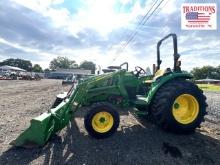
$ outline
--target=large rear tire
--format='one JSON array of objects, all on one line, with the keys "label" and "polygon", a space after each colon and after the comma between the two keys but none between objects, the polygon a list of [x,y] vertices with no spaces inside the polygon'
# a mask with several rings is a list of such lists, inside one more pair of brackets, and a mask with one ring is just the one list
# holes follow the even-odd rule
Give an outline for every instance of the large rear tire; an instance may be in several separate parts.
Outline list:
[{"label": "large rear tire", "polygon": [[189,133],[194,131],[198,127],[200,127],[200,123],[204,121],[204,116],[207,114],[206,109],[207,105],[206,102],[206,98],[203,94],[203,91],[199,89],[197,85],[196,85],[191,82],[184,80],[174,80],[167,83],[159,89],[155,95],[154,99],[152,101],[150,114],[156,124],[165,130],[167,130],[176,133]]},{"label": "large rear tire", "polygon": [[92,105],[85,117],[84,120],[84,124],[86,129],[90,136],[99,139],[105,138],[110,136],[116,132],[119,125],[119,121],[120,121],[118,112],[114,108],[111,104],[103,102],[99,102],[101,103],[96,103]]}]

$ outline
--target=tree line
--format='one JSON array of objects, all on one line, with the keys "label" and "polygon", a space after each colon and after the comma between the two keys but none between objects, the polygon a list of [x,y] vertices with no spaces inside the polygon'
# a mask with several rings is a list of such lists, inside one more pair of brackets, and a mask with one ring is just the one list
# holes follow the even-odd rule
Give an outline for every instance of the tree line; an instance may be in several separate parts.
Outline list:
[{"label": "tree line", "polygon": [[198,68],[200,67],[196,67],[192,69],[191,73],[194,77],[194,79],[207,79],[205,78],[214,79],[220,79],[220,65],[216,67],[210,66],[205,66]]},{"label": "tree line", "polygon": [[[84,61],[79,65],[73,60],[68,59],[70,58],[58,56],[59,57],[55,58],[51,61],[50,60],[49,68],[45,69],[44,71],[55,70],[60,68],[65,69],[75,69],[79,68],[80,69],[84,69],[91,70],[94,75],[96,69],[96,65],[93,62],[89,61]],[[190,73],[193,74],[194,78],[197,79],[204,79],[208,78],[213,79],[220,79],[220,65],[216,67],[210,66],[196,67],[192,69]],[[24,69],[28,71],[37,72],[43,72],[43,70],[41,66],[38,64],[32,64],[31,61],[22,59],[16,59],[10,58],[0,62],[0,66],[6,65],[18,67]]]},{"label": "tree line", "polygon": [[22,69],[26,70],[30,72],[32,71],[33,72],[43,72],[43,71],[42,67],[38,64],[34,64],[34,65],[30,62],[32,61],[22,59],[18,59],[10,58],[5,60],[1,62],[0,61],[0,66],[7,65],[21,68]]},{"label": "tree line", "polygon": [[69,58],[65,57],[57,56],[59,57],[55,58],[51,61],[50,60],[49,68],[48,68],[44,70],[42,68],[39,64],[32,64],[31,61],[22,59],[18,59],[10,58],[5,60],[1,62],[0,61],[0,66],[7,65],[21,68],[22,69],[26,70],[30,72],[39,72],[48,71],[52,70],[53,71],[60,68],[65,69],[81,69],[92,70],[90,71],[94,74],[96,69],[96,65],[93,62],[89,61],[83,61],[79,66],[76,62],[76,61],[68,59]]}]

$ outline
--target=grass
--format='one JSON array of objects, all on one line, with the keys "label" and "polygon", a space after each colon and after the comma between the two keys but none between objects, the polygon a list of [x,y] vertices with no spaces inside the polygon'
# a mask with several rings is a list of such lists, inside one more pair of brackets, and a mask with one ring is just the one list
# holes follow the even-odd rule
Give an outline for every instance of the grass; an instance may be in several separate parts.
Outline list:
[{"label": "grass", "polygon": [[207,84],[197,84],[199,87],[200,88],[205,91],[216,91],[220,92],[220,86],[219,85]]}]

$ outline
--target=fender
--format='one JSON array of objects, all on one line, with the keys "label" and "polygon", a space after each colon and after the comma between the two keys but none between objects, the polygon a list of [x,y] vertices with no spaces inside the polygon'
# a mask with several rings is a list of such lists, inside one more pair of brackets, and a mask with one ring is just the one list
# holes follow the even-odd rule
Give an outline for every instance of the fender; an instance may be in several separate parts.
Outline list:
[{"label": "fender", "polygon": [[149,106],[151,102],[152,101],[154,96],[157,92],[160,87],[163,86],[170,81],[178,78],[182,78],[186,80],[187,79],[191,79],[194,77],[191,74],[187,73],[173,73],[171,74],[170,74],[166,76],[159,77],[158,79],[153,82],[152,81],[152,85],[150,91],[148,93],[147,98],[147,102]]}]

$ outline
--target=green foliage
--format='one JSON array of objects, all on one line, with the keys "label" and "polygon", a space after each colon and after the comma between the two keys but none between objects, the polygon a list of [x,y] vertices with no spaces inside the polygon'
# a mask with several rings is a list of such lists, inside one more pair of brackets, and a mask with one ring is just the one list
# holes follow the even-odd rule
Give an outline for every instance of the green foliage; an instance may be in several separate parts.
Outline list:
[{"label": "green foliage", "polygon": [[96,69],[96,66],[93,62],[89,61],[85,61],[81,63],[79,67],[87,70],[91,70],[91,73],[94,74]]},{"label": "green foliage", "polygon": [[49,72],[50,70],[51,69],[48,68],[44,69],[44,72]]},{"label": "green foliage", "polygon": [[33,72],[43,72],[43,70],[39,64],[35,64],[32,69]]},{"label": "green foliage", "polygon": [[32,71],[32,63],[30,61],[22,59],[16,59],[10,58],[8,59],[7,59],[2,62],[0,62],[0,66],[7,65],[22,68],[20,69],[24,69],[28,71]]},{"label": "green foliage", "polygon": [[220,66],[216,67],[208,66],[204,66],[200,68],[197,67],[192,69],[194,70],[191,71],[191,72],[193,75],[195,79],[204,79],[208,78],[215,79],[220,79]]},{"label": "green foliage", "polygon": [[77,68],[78,66],[74,60],[71,60],[66,57],[64,57],[58,56],[58,57],[53,59],[50,63],[50,69],[54,70],[60,68],[64,69],[68,69]]}]

